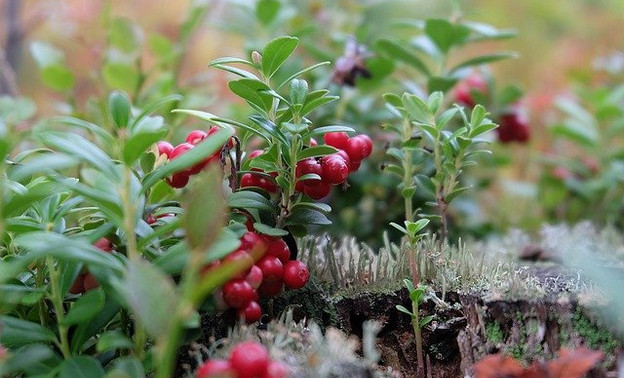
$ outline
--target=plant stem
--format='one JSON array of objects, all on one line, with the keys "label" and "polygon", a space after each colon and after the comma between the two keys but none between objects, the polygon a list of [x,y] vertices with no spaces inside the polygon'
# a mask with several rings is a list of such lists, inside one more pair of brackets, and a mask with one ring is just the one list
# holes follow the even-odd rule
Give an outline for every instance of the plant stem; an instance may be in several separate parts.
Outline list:
[{"label": "plant stem", "polygon": [[417,365],[418,363],[417,373],[420,378],[424,377],[424,365],[423,352],[422,337],[419,318],[419,306],[417,301],[412,301],[412,324],[415,336],[416,345],[417,351]]},{"label": "plant stem", "polygon": [[[44,285],[44,278],[45,280],[44,271],[44,261],[41,259],[39,259],[36,264],[36,269],[37,271],[35,279],[35,284],[37,288],[42,288]],[[45,304],[45,297],[42,297],[37,304],[40,322],[41,326],[45,326],[47,317],[46,313]]]},{"label": "plant stem", "polygon": [[56,314],[58,331],[60,340],[60,348],[64,358],[67,359],[71,358],[71,353],[68,338],[68,327],[63,325],[64,316],[63,299],[60,292],[59,272],[56,268],[53,258],[49,256],[46,259],[46,264],[50,275],[51,299]]}]

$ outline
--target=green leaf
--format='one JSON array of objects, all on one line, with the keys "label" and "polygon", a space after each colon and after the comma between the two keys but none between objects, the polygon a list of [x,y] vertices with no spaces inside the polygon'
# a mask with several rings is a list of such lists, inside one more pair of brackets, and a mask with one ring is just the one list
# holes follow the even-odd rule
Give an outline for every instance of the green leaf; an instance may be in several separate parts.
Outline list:
[{"label": "green leaf", "polygon": [[396,175],[400,178],[404,178],[404,170],[403,168],[399,166],[394,164],[389,164],[387,163],[383,165],[382,169],[385,171],[392,173]]},{"label": "green leaf", "polygon": [[144,117],[141,122],[135,126],[130,137],[123,146],[123,151],[122,151],[124,163],[128,166],[132,166],[137,159],[153,145],[167,135],[167,129],[163,127],[164,119],[159,116],[157,117]]},{"label": "green leaf", "polygon": [[63,320],[62,324],[67,326],[80,323],[85,322],[91,319],[100,312],[104,304],[105,300],[104,292],[100,289],[93,290],[85,294],[74,303]]},{"label": "green leaf", "polygon": [[221,70],[232,73],[243,78],[258,81],[260,80],[257,76],[245,70],[239,68],[221,64],[216,64],[211,66]]},{"label": "green leaf", "polygon": [[102,334],[98,339],[96,347],[97,352],[101,353],[109,351],[113,351],[119,349],[127,349],[131,350],[134,346],[132,341],[124,334],[117,330],[111,330],[113,331],[108,331]]},{"label": "green leaf", "polygon": [[391,226],[402,232],[404,235],[408,235],[408,233],[406,229],[398,224],[394,222],[390,222],[390,226]]},{"label": "green leaf", "polygon": [[307,158],[323,156],[335,153],[339,150],[331,146],[327,145],[318,145],[314,146],[301,150],[297,155],[297,162]]},{"label": "green leaf", "polygon": [[287,226],[294,225],[328,225],[332,222],[322,213],[318,211],[312,209],[302,208],[295,208],[287,219],[285,223]]},{"label": "green leaf", "polygon": [[6,347],[13,348],[28,344],[40,342],[50,343],[56,340],[56,337],[53,332],[37,323],[32,322],[9,316],[0,316],[0,328],[3,332],[0,332],[0,343]]},{"label": "green leaf", "polygon": [[35,135],[42,143],[88,164],[105,174],[111,179],[118,178],[118,172],[115,168],[110,157],[97,146],[83,137],[77,134],[64,132],[43,131]]},{"label": "green leaf", "polygon": [[458,79],[454,78],[433,76],[428,79],[427,85],[429,92],[433,92],[437,91],[446,92],[450,89],[457,83]]},{"label": "green leaf", "polygon": [[429,220],[427,219],[421,219],[415,222],[410,222],[406,221],[406,226],[407,230],[411,236],[414,236],[423,229],[429,224]]},{"label": "green leaf", "polygon": [[267,225],[257,222],[253,224],[254,228],[254,229],[260,233],[267,235],[276,237],[280,237],[288,235],[288,231],[287,231],[283,229],[271,227]]},{"label": "green leaf", "polygon": [[258,111],[268,112],[271,108],[273,104],[273,98],[269,93],[265,93],[271,89],[266,84],[258,80],[245,78],[237,80],[231,81],[228,84],[231,91],[246,101],[251,105],[257,108]]},{"label": "green leaf", "polygon": [[412,281],[408,279],[404,279],[403,281],[404,285],[408,290],[409,293],[411,293],[415,291],[415,289]]},{"label": "green leaf", "polygon": [[137,24],[128,19],[120,18],[113,19],[108,28],[108,40],[110,44],[125,53],[135,53],[141,48],[143,39],[141,30]]},{"label": "green leaf", "polygon": [[103,140],[106,144],[112,146],[116,141],[106,130],[99,126],[84,120],[78,118],[66,116],[60,116],[58,117],[53,117],[48,121],[52,124],[56,124],[56,123],[78,128],[92,133]]},{"label": "green leaf", "polygon": [[247,60],[241,58],[231,57],[223,57],[212,60],[208,65],[209,67],[212,66],[228,64],[237,63],[244,64],[253,67],[253,63]]},{"label": "green leaf", "polygon": [[402,96],[402,102],[404,107],[415,120],[420,123],[428,123],[431,116],[431,114],[428,107],[426,103],[416,95],[407,93]]},{"label": "green leaf", "polygon": [[255,123],[263,129],[269,134],[279,140],[284,146],[288,146],[290,144],[288,140],[284,134],[276,127],[274,123],[267,119],[263,117],[255,115],[248,117]]},{"label": "green leaf", "polygon": [[298,39],[295,37],[286,36],[282,37],[279,37],[269,42],[264,48],[262,54],[262,71],[266,78],[270,78],[282,65],[285,61],[295,50],[298,44]]},{"label": "green leaf", "polygon": [[464,44],[470,33],[470,29],[463,25],[459,24],[453,24],[446,20],[442,19],[426,19],[424,31],[443,53],[447,53],[452,46]]},{"label": "green leaf", "polygon": [[443,93],[439,91],[435,91],[430,94],[428,99],[427,102],[427,106],[429,109],[431,114],[436,114],[442,102],[443,98]]},{"label": "green leaf", "polygon": [[198,163],[221,148],[224,143],[233,135],[233,129],[221,129],[204,140],[194,148],[174,159],[168,161],[168,163],[159,167],[144,177],[142,187],[142,192],[146,191],[156,183],[162,179],[171,175],[176,172],[181,171]]},{"label": "green leaf", "polygon": [[28,252],[21,256],[27,261],[33,261],[46,256],[53,256],[64,261],[72,261],[81,262],[98,267],[105,267],[117,272],[123,271],[123,263],[110,254],[103,252],[83,239],[70,238],[64,235],[45,231],[36,231],[19,235],[15,239],[15,244]]},{"label": "green leaf", "polygon": [[262,130],[258,130],[252,127],[233,120],[221,118],[213,114],[207,112],[185,109],[176,109],[171,112],[176,113],[182,113],[191,115],[201,119],[207,121],[220,125],[224,127],[229,127],[234,126],[242,129],[251,133],[259,136],[268,142],[271,142],[271,137],[266,135]]},{"label": "green leaf", "polygon": [[17,376],[14,374],[25,370],[40,362],[41,362],[57,356],[49,345],[33,344],[31,345],[27,345],[15,350],[12,350],[8,359],[0,363],[0,376],[4,377],[13,376]]},{"label": "green leaf", "polygon": [[257,19],[265,26],[270,24],[275,18],[279,11],[281,4],[279,0],[261,0],[256,3],[256,7],[255,11]]},{"label": "green leaf", "polygon": [[317,136],[321,136],[329,132],[343,132],[352,133],[356,131],[352,128],[347,126],[334,125],[330,125],[332,126],[324,126],[316,128],[309,132],[306,136],[310,136],[312,137]]},{"label": "green leaf", "polygon": [[401,305],[396,305],[395,308],[399,311],[404,313],[412,317],[414,316],[411,311],[408,310],[408,309]]},{"label": "green leaf", "polygon": [[300,111],[300,116],[304,116],[316,109],[340,98],[337,96],[324,96],[310,100],[308,99]]},{"label": "green leaf", "polygon": [[408,186],[410,187],[406,187],[401,190],[401,194],[403,198],[412,198],[416,190],[416,188],[412,186]]},{"label": "green leaf", "polygon": [[105,372],[102,366],[98,360],[92,357],[82,356],[77,356],[70,359],[64,360],[60,366],[59,378],[98,378],[103,377]]},{"label": "green leaf", "polygon": [[498,52],[496,53],[488,54],[475,57],[464,61],[453,67],[449,72],[450,75],[463,68],[480,65],[492,63],[501,60],[511,58],[517,58],[518,54],[514,52]]},{"label": "green leaf", "polygon": [[293,105],[299,104],[303,104],[306,98],[308,91],[308,84],[305,80],[299,79],[295,79],[291,81],[290,88],[290,94],[291,100]]},{"label": "green leaf", "polygon": [[428,324],[434,319],[434,315],[430,315],[426,316],[420,320],[420,325],[419,323],[420,328],[422,328]]},{"label": "green leaf", "polygon": [[524,92],[518,86],[514,85],[510,85],[503,88],[498,95],[497,99],[500,105],[504,107],[517,101],[523,96]]},{"label": "green leaf", "polygon": [[425,63],[417,55],[410,51],[404,48],[403,46],[396,42],[388,39],[382,39],[376,42],[376,48],[381,50],[385,52],[389,57],[393,59],[402,61],[413,67],[427,77],[431,75],[431,74]]},{"label": "green leaf", "polygon": [[166,335],[171,324],[170,312],[177,307],[178,303],[175,285],[169,276],[157,269],[155,265],[143,260],[134,260],[129,263],[126,273],[122,279],[111,281],[117,290],[123,297],[134,314],[152,337],[156,338]]},{"label": "green leaf", "polygon": [[43,67],[40,72],[43,83],[50,88],[55,90],[62,91],[67,91],[73,88],[75,82],[73,73],[70,69],[63,65],[59,64],[54,64]]},{"label": "green leaf", "polygon": [[255,209],[263,211],[275,211],[274,207],[268,199],[261,194],[250,190],[240,190],[233,193],[229,196],[227,200],[228,206],[236,208],[249,209]]},{"label": "green leaf", "polygon": [[183,215],[183,224],[186,231],[185,236],[191,250],[200,251],[205,251],[216,239],[225,221],[224,206],[224,201],[221,187],[222,179],[217,169],[210,169],[209,171],[200,173],[191,183],[189,192],[188,192],[184,202],[185,211]]},{"label": "green leaf", "polygon": [[135,357],[122,357],[115,360],[113,369],[106,374],[105,378],[143,378],[147,376],[145,373],[145,369],[142,363]]},{"label": "green leaf", "polygon": [[300,134],[304,132],[308,128],[308,124],[303,123],[299,123],[297,124],[288,122],[284,122],[280,125],[284,128],[289,132],[294,135],[295,134]]},{"label": "green leaf", "polygon": [[120,310],[120,305],[114,300],[110,298],[106,298],[106,301],[100,312],[88,322],[76,324],[71,341],[71,350],[73,354],[77,354],[88,340],[97,334],[102,333],[101,329],[111,321],[116,315],[117,317]]},{"label": "green leaf", "polygon": [[45,295],[46,289],[27,286],[20,284],[4,284],[0,286],[0,295],[2,299],[2,303],[9,304],[17,304],[34,305]]},{"label": "green leaf", "polygon": [[301,207],[310,208],[319,211],[327,213],[331,213],[331,206],[327,204],[320,202],[298,202],[291,208],[294,209]]},{"label": "green leaf", "polygon": [[131,105],[128,95],[121,91],[114,91],[109,94],[108,100],[108,107],[109,111],[114,123],[117,128],[124,128],[128,126],[128,122],[130,117]]},{"label": "green leaf", "polygon": [[127,92],[131,92],[135,91],[139,82],[139,73],[135,67],[131,65],[123,63],[108,63],[104,65],[102,72],[105,83],[110,88],[118,88]]}]

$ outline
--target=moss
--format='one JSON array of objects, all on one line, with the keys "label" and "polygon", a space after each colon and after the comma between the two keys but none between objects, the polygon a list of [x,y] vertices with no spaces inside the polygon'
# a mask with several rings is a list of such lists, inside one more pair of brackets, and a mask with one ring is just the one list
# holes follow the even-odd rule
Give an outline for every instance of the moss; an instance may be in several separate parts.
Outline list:
[{"label": "moss", "polygon": [[573,329],[592,349],[600,349],[609,354],[613,353],[621,344],[610,334],[608,330],[603,327],[599,327],[599,325],[594,322],[581,311],[577,310],[572,317]]},{"label": "moss", "polygon": [[486,326],[486,337],[488,341],[494,344],[498,344],[504,341],[504,335],[500,325],[498,322],[493,322],[491,323],[487,323]]}]

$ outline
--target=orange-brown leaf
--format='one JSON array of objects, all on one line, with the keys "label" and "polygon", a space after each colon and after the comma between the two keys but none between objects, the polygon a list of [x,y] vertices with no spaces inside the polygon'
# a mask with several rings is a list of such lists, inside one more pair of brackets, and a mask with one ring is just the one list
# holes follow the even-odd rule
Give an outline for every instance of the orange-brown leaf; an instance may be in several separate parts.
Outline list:
[{"label": "orange-brown leaf", "polygon": [[496,354],[485,357],[473,365],[474,372],[476,378],[514,378],[522,376],[524,369],[518,361],[511,357],[500,354]]},{"label": "orange-brown leaf", "polygon": [[584,347],[576,349],[570,349],[562,348],[557,359],[553,360],[548,363],[548,370],[550,378],[583,378],[587,372],[593,368],[603,357],[603,353],[600,351],[594,351]]}]

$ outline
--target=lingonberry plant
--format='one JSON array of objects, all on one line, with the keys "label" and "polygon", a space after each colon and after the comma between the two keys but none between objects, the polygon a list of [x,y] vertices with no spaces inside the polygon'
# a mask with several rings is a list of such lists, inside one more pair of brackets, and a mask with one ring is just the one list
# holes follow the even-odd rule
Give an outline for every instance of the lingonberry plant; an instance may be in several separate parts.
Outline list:
[{"label": "lingonberry plant", "polygon": [[[332,186],[347,187],[346,181],[350,173],[357,171],[362,161],[372,153],[372,141],[365,135],[348,136],[355,131],[351,127],[336,125],[316,127],[309,116],[312,111],[337,99],[326,90],[309,90],[308,83],[299,76],[328,63],[320,63],[300,70],[277,82],[274,78],[278,71],[297,47],[298,39],[294,37],[281,37],[268,42],[261,52],[253,51],[250,59],[234,58],[221,58],[211,62],[211,66],[233,73],[241,78],[230,81],[228,85],[231,91],[246,101],[253,111],[249,118],[251,122],[245,123],[221,117],[208,112],[181,109],[175,111],[193,115],[218,125],[235,126],[243,134],[238,141],[243,141],[255,136],[268,144],[264,149],[253,151],[243,157],[239,147],[231,158],[234,165],[231,186],[233,193],[229,198],[229,205],[247,213],[253,220],[253,228],[258,232],[277,237],[285,236],[290,232],[296,235],[304,235],[308,225],[330,223],[325,214],[331,210],[327,204],[315,202],[329,195]],[[236,65],[241,65],[248,69],[239,69]],[[320,145],[316,138],[326,143]]]}]

